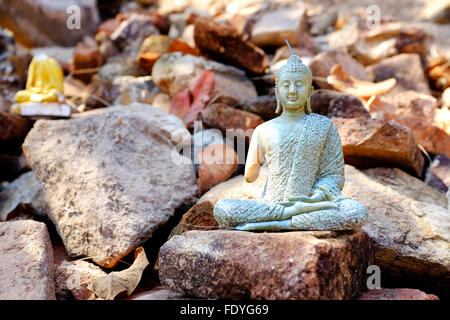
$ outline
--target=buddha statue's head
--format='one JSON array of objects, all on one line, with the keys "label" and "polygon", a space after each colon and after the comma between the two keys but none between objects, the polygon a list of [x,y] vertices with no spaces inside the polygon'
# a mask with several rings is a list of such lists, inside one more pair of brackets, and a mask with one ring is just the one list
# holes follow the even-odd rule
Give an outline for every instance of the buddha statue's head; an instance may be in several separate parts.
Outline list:
[{"label": "buddha statue's head", "polygon": [[312,85],[312,73],[309,67],[303,64],[299,56],[295,55],[291,55],[287,63],[280,68],[276,76],[276,88],[277,106],[276,113],[281,113],[281,107],[290,110],[296,110],[302,107],[306,114],[311,113],[310,104],[310,96],[313,90]]}]

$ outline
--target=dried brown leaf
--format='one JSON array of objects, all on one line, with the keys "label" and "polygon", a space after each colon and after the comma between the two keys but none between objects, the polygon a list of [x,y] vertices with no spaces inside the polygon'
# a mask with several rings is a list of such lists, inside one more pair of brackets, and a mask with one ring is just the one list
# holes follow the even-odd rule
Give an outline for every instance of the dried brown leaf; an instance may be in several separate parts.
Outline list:
[{"label": "dried brown leaf", "polygon": [[396,79],[392,78],[379,82],[375,83],[358,79],[352,76],[347,74],[343,69],[341,65],[337,64],[333,66],[327,79],[328,82],[335,90],[347,93],[359,97],[368,97],[381,95],[387,92],[393,88],[396,83]]},{"label": "dried brown leaf", "polygon": [[99,297],[108,300],[112,300],[119,294],[125,292],[129,295],[135,290],[141,278],[144,269],[148,266],[149,262],[142,247],[138,247],[135,252],[135,260],[129,268],[125,270],[117,272],[112,272],[107,275],[96,278],[89,289]]}]

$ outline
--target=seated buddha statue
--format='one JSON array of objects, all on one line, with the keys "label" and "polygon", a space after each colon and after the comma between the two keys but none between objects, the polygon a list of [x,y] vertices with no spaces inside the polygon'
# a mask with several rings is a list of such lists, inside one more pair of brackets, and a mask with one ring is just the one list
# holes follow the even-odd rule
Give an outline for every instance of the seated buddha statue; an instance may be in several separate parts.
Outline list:
[{"label": "seated buddha statue", "polygon": [[276,76],[277,114],[282,110],[281,115],[258,126],[252,135],[245,167],[245,180],[250,183],[256,180],[264,158],[267,164],[268,175],[261,199],[222,199],[215,203],[214,216],[219,225],[240,230],[350,230],[360,227],[367,218],[367,209],[360,203],[340,194],[344,184],[344,161],[341,141],[336,128],[329,118],[310,112],[310,96],[312,92],[312,72],[301,60],[299,56],[291,55],[286,64],[280,68]]},{"label": "seated buddha statue", "polygon": [[26,115],[39,114],[48,115],[59,115],[66,116],[70,114],[70,107],[64,104],[63,86],[64,78],[63,70],[59,64],[55,59],[44,54],[40,53],[33,58],[28,68],[28,75],[25,90],[18,91],[15,96],[16,103],[11,108],[11,112]]}]

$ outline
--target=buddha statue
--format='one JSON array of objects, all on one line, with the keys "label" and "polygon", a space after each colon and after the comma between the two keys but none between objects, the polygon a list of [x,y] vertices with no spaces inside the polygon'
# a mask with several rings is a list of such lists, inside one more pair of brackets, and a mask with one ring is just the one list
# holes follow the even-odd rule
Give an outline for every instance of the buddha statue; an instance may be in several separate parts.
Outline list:
[{"label": "buddha statue", "polygon": [[220,226],[243,230],[351,230],[360,227],[367,217],[367,209],[360,203],[340,194],[344,184],[344,161],[341,141],[336,128],[329,118],[310,112],[310,96],[312,92],[312,71],[302,63],[300,57],[292,54],[287,63],[279,69],[276,78],[277,113],[283,111],[281,115],[258,126],[252,135],[245,167],[245,180],[250,183],[256,180],[264,158],[267,164],[268,175],[261,199],[222,199],[216,202],[213,215]]},{"label": "buddha statue", "polygon": [[40,53],[33,58],[28,68],[28,75],[25,90],[18,91],[15,96],[16,103],[11,108],[11,112],[26,115],[45,115],[66,116],[70,115],[70,107],[64,104],[63,86],[64,78],[63,70],[59,64],[55,59],[44,54]]}]

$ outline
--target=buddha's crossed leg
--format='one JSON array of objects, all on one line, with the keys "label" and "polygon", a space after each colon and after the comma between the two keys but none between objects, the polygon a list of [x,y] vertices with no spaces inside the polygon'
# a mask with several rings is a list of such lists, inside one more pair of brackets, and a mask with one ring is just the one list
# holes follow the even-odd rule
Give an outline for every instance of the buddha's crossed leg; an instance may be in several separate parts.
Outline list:
[{"label": "buddha's crossed leg", "polygon": [[336,202],[338,208],[333,208],[297,214],[292,217],[292,218],[279,221],[271,221],[253,222],[242,224],[236,227],[236,229],[241,230],[306,230],[310,231],[317,230],[351,230],[357,228],[363,224],[367,217],[367,210],[363,204],[349,198],[345,198]]}]

